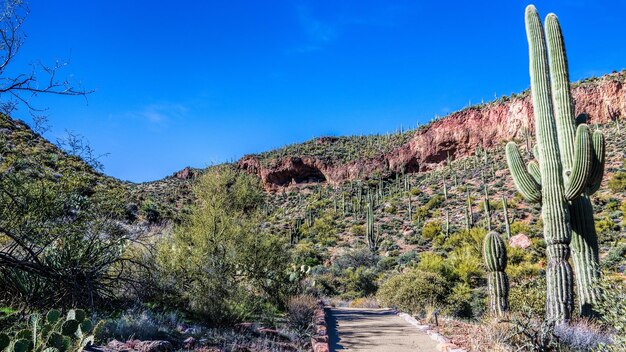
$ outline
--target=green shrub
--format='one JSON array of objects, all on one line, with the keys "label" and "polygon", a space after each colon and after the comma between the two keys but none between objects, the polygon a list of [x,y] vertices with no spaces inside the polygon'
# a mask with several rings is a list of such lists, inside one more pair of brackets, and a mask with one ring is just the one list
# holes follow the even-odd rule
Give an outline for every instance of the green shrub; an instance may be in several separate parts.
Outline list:
[{"label": "green shrub", "polygon": [[423,227],[421,232],[422,234],[422,238],[429,240],[431,240],[441,233],[442,227],[441,223],[437,220],[433,220],[426,223]]},{"label": "green shrub", "polygon": [[481,257],[475,254],[471,247],[468,246],[456,247],[450,255],[448,260],[452,269],[452,276],[461,280],[466,285],[470,286],[476,283],[478,279],[484,275],[483,265]]},{"label": "green shrub", "polygon": [[604,217],[604,218],[595,221],[595,228],[601,242],[606,239],[606,238],[610,233],[616,226],[617,225],[613,220],[608,217]]},{"label": "green shrub", "polygon": [[473,317],[472,306],[471,304],[472,300],[472,289],[466,284],[462,283],[457,285],[453,288],[451,293],[447,300],[447,304],[445,308],[445,312],[450,315],[465,318],[469,318]]},{"label": "green shrub", "polygon": [[530,233],[530,227],[527,223],[520,221],[515,221],[510,224],[510,229],[512,237],[513,236],[521,233],[524,234],[529,235]]},{"label": "green shrub", "polygon": [[615,193],[622,192],[626,191],[626,172],[622,171],[617,171],[619,172],[614,173],[612,178],[608,181],[608,186],[611,191]]},{"label": "green shrub", "polygon": [[362,267],[355,268],[357,269],[350,268],[345,271],[343,277],[339,279],[344,292],[341,297],[349,300],[361,297],[369,296],[375,293],[378,288],[376,281],[377,277],[377,273],[374,269]]},{"label": "green shrub", "polygon": [[175,229],[171,238],[163,239],[159,245],[157,261],[162,292],[166,293],[162,299],[165,305],[183,308],[212,322],[232,322],[251,318],[261,313],[267,303],[283,307],[287,296],[294,292],[296,282],[291,282],[288,277],[289,256],[284,239],[259,230],[261,226],[259,212],[262,190],[258,179],[251,175],[233,170],[229,166],[209,170],[197,180],[194,190],[198,203],[189,219]]},{"label": "green shrub", "polygon": [[350,231],[353,235],[358,236],[364,236],[365,234],[365,228],[363,225],[359,225],[355,224],[350,229]]},{"label": "green shrub", "polygon": [[539,276],[515,285],[511,285],[509,292],[509,308],[511,312],[524,313],[530,311],[536,316],[545,316],[546,281],[544,276]]},{"label": "green shrub", "polygon": [[445,307],[446,301],[450,288],[448,282],[440,275],[434,273],[417,270],[411,270],[391,277],[381,285],[376,296],[384,306],[394,307],[411,314],[423,314],[427,307]]},{"label": "green shrub", "polygon": [[149,223],[156,223],[160,221],[161,219],[161,215],[157,205],[154,201],[150,200],[146,200],[148,201],[143,202],[140,209],[143,216]]},{"label": "green shrub", "polygon": [[428,272],[435,273],[444,277],[451,278],[451,269],[449,264],[441,255],[431,252],[422,252],[419,256],[419,261],[416,267],[420,270]]},{"label": "green shrub", "polygon": [[602,299],[597,309],[601,316],[601,319],[607,326],[612,327],[613,338],[612,345],[604,346],[599,350],[606,351],[622,351],[626,350],[626,287],[622,278],[613,278],[605,272],[600,283],[603,293]]},{"label": "green shrub", "polygon": [[48,159],[45,153],[23,154],[0,141],[0,236],[0,300],[9,305],[48,308],[55,306],[66,307],[78,305],[89,307],[101,304],[110,304],[130,281],[131,269],[136,269],[127,254],[131,246],[130,235],[122,224],[125,217],[125,201],[128,196],[125,190],[103,183],[92,174],[77,168],[86,166],[74,158],[65,158],[47,168],[43,159]]},{"label": "green shrub", "polygon": [[397,263],[395,257],[387,256],[386,257],[382,257],[379,261],[377,265],[378,270],[383,271],[388,271],[396,267]]},{"label": "green shrub", "polygon": [[295,245],[291,252],[292,258],[293,263],[298,266],[305,265],[313,267],[322,263],[323,259],[320,253],[319,249],[316,249],[314,244],[307,240],[302,240]]}]

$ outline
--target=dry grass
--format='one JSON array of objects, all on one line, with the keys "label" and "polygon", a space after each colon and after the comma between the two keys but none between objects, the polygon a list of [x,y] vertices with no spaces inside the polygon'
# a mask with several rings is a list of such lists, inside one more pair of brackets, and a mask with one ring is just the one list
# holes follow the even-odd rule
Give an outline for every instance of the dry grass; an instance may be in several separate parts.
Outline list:
[{"label": "dry grass", "polygon": [[294,296],[289,300],[287,305],[288,315],[288,326],[301,336],[304,336],[312,332],[313,320],[317,306],[317,300],[315,297],[308,295]]},{"label": "dry grass", "polygon": [[350,303],[350,307],[353,308],[380,308],[380,306],[376,298],[372,297],[366,297],[362,298],[358,298],[354,300]]}]

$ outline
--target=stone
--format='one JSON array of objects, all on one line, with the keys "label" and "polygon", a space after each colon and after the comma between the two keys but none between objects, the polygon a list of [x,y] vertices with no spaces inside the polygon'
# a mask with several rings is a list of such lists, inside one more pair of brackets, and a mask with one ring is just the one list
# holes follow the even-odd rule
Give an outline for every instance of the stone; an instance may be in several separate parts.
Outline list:
[{"label": "stone", "polygon": [[439,351],[444,352],[451,352],[459,348],[458,346],[452,343],[441,343],[436,346],[436,347]]},{"label": "stone", "polygon": [[169,341],[159,340],[153,341],[141,341],[134,346],[137,351],[142,352],[167,352],[173,350],[173,345]]},{"label": "stone", "polygon": [[193,337],[189,337],[185,339],[183,343],[183,347],[186,349],[193,349],[196,345],[196,339]]},{"label": "stone", "polygon": [[312,348],[313,346],[313,352],[329,352],[329,347],[328,343],[314,342]]},{"label": "stone", "polygon": [[518,248],[525,249],[531,246],[532,244],[531,239],[530,241],[529,237],[524,234],[517,234],[519,235],[512,236],[508,241],[510,246],[513,247]]}]

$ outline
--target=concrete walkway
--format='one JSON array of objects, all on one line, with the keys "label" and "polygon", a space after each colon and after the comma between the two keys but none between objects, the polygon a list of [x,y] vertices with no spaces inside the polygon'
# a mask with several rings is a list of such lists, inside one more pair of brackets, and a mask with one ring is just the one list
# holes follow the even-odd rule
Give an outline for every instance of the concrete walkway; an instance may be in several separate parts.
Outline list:
[{"label": "concrete walkway", "polygon": [[374,351],[403,352],[407,351],[416,352],[437,352],[437,342],[433,340],[424,332],[414,327],[389,309],[332,308],[327,312],[327,320],[331,351]]}]

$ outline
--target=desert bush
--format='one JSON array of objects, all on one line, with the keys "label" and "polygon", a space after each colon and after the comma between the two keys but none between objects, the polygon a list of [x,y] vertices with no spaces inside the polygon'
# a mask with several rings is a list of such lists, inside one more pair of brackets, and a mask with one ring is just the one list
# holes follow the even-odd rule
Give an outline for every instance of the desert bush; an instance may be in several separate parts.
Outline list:
[{"label": "desert bush", "polygon": [[291,253],[293,263],[297,265],[307,265],[312,267],[321,264],[323,260],[319,250],[315,248],[314,244],[308,240],[305,239],[297,243],[292,250]]},{"label": "desert bush", "polygon": [[558,339],[563,350],[574,352],[582,352],[595,350],[602,345],[607,345],[611,343],[610,337],[604,332],[600,326],[587,320],[579,320],[564,324],[559,324],[554,327],[554,334]]},{"label": "desert bush", "polygon": [[626,172],[622,171],[619,171],[614,173],[612,177],[608,182],[608,186],[611,191],[615,193],[620,193],[626,191]]},{"label": "desert bush", "polygon": [[611,232],[615,230],[620,229],[616,222],[606,216],[603,218],[595,221],[595,227],[599,238],[599,242],[603,242],[611,239]]},{"label": "desert bush", "polygon": [[283,307],[287,296],[297,288],[297,282],[291,282],[288,278],[289,255],[286,249],[286,240],[260,230],[260,209],[262,189],[258,179],[251,175],[239,172],[228,166],[213,168],[199,178],[194,188],[197,204],[191,216],[182,224],[175,229],[171,237],[163,239],[158,247],[157,264],[160,271],[160,284],[164,295],[160,298],[164,305],[189,311],[215,323],[233,322],[254,317],[263,314],[269,303],[279,307]]},{"label": "desert bush", "polygon": [[290,298],[287,304],[288,324],[290,328],[298,333],[298,335],[303,336],[312,333],[313,321],[317,304],[317,300],[315,297],[308,295],[301,295]]},{"label": "desert bush", "polygon": [[396,267],[397,263],[396,258],[391,256],[384,256],[378,261],[377,265],[377,269],[382,272],[391,270]]},{"label": "desert bush", "polygon": [[379,260],[379,256],[374,253],[367,248],[359,248],[352,250],[348,251],[336,257],[333,263],[333,269],[337,268],[337,271],[341,271],[345,270],[349,268],[366,267],[375,267]]},{"label": "desert bush", "polygon": [[380,306],[378,302],[375,297],[362,297],[354,300],[350,303],[350,307],[355,308],[380,308]]},{"label": "desert bush", "polygon": [[601,302],[596,308],[600,314],[601,320],[609,328],[612,335],[612,343],[604,343],[600,346],[602,351],[622,351],[626,350],[626,288],[623,279],[619,277],[615,278],[611,277],[608,273],[604,273],[599,285],[603,293]]},{"label": "desert bush", "polygon": [[47,153],[25,155],[0,142],[0,190],[0,284],[0,300],[10,305],[23,305],[40,308],[107,305],[115,302],[124,287],[130,290],[134,280],[128,280],[131,271],[137,268],[126,254],[136,238],[130,236],[121,223],[125,216],[124,200],[128,196],[122,189],[111,187],[97,180],[94,175],[87,172],[77,172],[75,167],[81,163],[72,159],[52,163],[46,163]]},{"label": "desert bush", "polygon": [[452,249],[467,246],[475,256],[482,256],[482,242],[487,232],[484,228],[473,228],[469,231],[465,230],[458,231],[453,233],[447,238],[443,244],[444,249]]},{"label": "desert bush", "polygon": [[161,214],[158,208],[158,204],[151,200],[147,200],[142,203],[140,210],[143,217],[150,223],[158,223],[161,219]]},{"label": "desert bush", "polygon": [[450,288],[448,283],[441,275],[414,269],[403,273],[397,274],[391,277],[380,286],[377,295],[378,300],[385,306],[391,307],[395,307],[403,311],[413,314],[423,314],[427,306],[444,307]]},{"label": "desert bush", "polygon": [[540,276],[538,277],[530,278],[524,281],[514,285],[511,285],[509,292],[509,308],[511,312],[524,313],[530,311],[539,316],[543,316],[545,313],[546,285],[545,276]]},{"label": "desert bush", "polygon": [[510,227],[511,235],[516,235],[521,233],[523,234],[527,234],[527,236],[530,232],[530,226],[524,222],[519,221],[515,221],[511,223]]},{"label": "desert bush", "polygon": [[345,270],[343,276],[340,280],[341,285],[344,292],[341,296],[346,299],[352,299],[371,295],[377,292],[378,287],[376,281],[378,274],[375,269],[360,266],[355,269],[353,268],[349,268]]},{"label": "desert bush", "polygon": [[452,275],[452,269],[450,266],[449,262],[446,261],[444,257],[439,254],[431,252],[422,252],[419,256],[419,261],[416,267],[420,270],[424,271],[438,274],[445,278],[451,279]]},{"label": "desert bush", "polygon": [[408,265],[413,263],[417,263],[418,259],[418,253],[414,250],[403,253],[396,258],[396,261],[399,266],[403,266]]},{"label": "desert bush", "polygon": [[172,333],[183,320],[176,312],[160,313],[141,307],[137,307],[127,310],[116,316],[105,319],[102,328],[96,336],[99,340],[113,339],[117,339],[121,341],[126,341],[130,339],[149,340],[173,340]]},{"label": "desert bush", "polygon": [[618,266],[623,264],[626,260],[626,244],[622,243],[615,247],[612,247],[604,259],[601,263],[601,267],[608,269],[617,269]]},{"label": "desert bush", "polygon": [[441,228],[441,223],[438,221],[434,220],[426,223],[423,227],[421,232],[422,236],[422,238],[429,240],[431,240],[441,233],[442,227]]},{"label": "desert bush", "polygon": [[560,351],[564,349],[559,340],[558,336],[555,334],[554,323],[548,322],[536,315],[536,312],[525,310],[525,311],[513,314],[510,318],[511,323],[510,336],[507,340],[507,344],[511,346],[514,350],[523,351]]},{"label": "desert bush", "polygon": [[456,247],[449,256],[448,260],[452,269],[452,276],[460,280],[467,285],[474,285],[477,283],[477,279],[481,278],[484,274],[483,265],[481,256],[477,255],[473,251],[470,246]]},{"label": "desert bush", "polygon": [[355,224],[350,229],[350,231],[353,235],[358,236],[364,236],[365,234],[365,228],[363,225],[359,225]]},{"label": "desert bush", "polygon": [[470,318],[474,316],[473,315],[471,303],[472,299],[472,290],[467,284],[463,283],[453,287],[452,291],[450,295],[447,300],[447,304],[445,307],[445,312],[450,315],[455,316],[466,318]]}]

